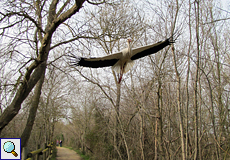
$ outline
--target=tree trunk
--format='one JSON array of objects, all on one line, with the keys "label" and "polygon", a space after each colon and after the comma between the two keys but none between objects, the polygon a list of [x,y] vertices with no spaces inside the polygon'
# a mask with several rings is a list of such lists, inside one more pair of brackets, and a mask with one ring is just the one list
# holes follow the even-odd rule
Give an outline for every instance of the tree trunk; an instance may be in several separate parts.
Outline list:
[{"label": "tree trunk", "polygon": [[158,122],[156,118],[155,129],[155,139],[154,143],[155,147],[155,156],[154,160],[157,160],[158,158],[158,152],[157,147],[158,149],[157,145],[157,141],[158,127]]},{"label": "tree trunk", "polygon": [[[159,77],[158,82],[157,100],[156,117],[156,129],[155,134],[156,132],[155,147],[155,159],[157,159],[158,155],[159,154],[160,158],[161,160],[164,156],[164,150],[162,145],[163,145],[162,141],[163,135],[162,118],[161,110],[162,104],[161,105],[162,91],[161,89],[162,83],[160,79],[160,75]],[[159,149],[159,153],[158,152],[158,147]]]},{"label": "tree trunk", "polygon": [[178,109],[179,125],[180,131],[181,145],[182,155],[182,159],[184,160],[186,159],[185,152],[184,134],[183,118],[182,117],[181,101],[181,100],[180,96],[181,98],[180,90],[181,82],[179,73],[177,69],[176,59],[174,46],[172,44],[172,50],[173,58],[174,66],[176,74],[177,82],[177,105]]},{"label": "tree trunk", "polygon": [[18,90],[12,102],[4,111],[0,118],[0,134],[2,130],[15,116],[16,116],[18,112],[21,108],[21,104],[25,99],[33,88],[34,86],[40,78],[40,74],[41,76],[45,70],[46,66],[46,62],[43,62],[36,68],[29,81],[24,80]]},{"label": "tree trunk", "polygon": [[115,137],[114,141],[117,149],[119,150],[119,136],[120,138],[119,133],[119,117],[120,101],[121,91],[120,89],[121,85],[117,83],[117,92],[116,97],[117,95],[116,99],[115,112],[116,112],[115,125],[116,123],[115,128],[116,134],[115,132]]},{"label": "tree trunk", "polygon": [[198,149],[199,145],[198,147],[199,140],[198,133],[198,103],[197,96],[198,92],[197,85],[198,81],[199,67],[199,59],[200,55],[199,42],[199,0],[198,0],[196,1],[195,2],[196,19],[196,32],[197,48],[197,54],[196,69],[194,85],[194,115],[195,123],[194,121],[195,125],[194,124],[195,132],[195,147],[194,160],[198,159],[199,155],[198,153],[199,153]]},{"label": "tree trunk", "polygon": [[188,156],[189,158],[189,156],[188,152],[189,154],[188,141],[188,128],[189,130],[188,123],[189,105],[189,82],[190,66],[190,57],[191,43],[192,39],[191,22],[191,3],[189,0],[189,38],[190,36],[189,42],[189,46],[187,56],[188,68],[187,68],[186,85],[186,110],[185,108],[186,112],[185,116],[186,118],[185,122],[186,134],[185,132],[186,137],[185,148],[185,152],[186,160]]},{"label": "tree trunk", "polygon": [[143,114],[141,110],[139,114],[140,122],[140,128],[139,139],[140,145],[141,155],[141,159],[144,160],[145,159],[144,152],[144,133],[145,135],[144,128],[144,112]]},{"label": "tree trunk", "polygon": [[[215,111],[213,103],[214,105],[213,96],[211,85],[211,83],[208,77],[209,76],[204,73],[205,76],[207,80],[209,92],[210,101],[211,111],[211,119],[213,130],[214,139],[217,140],[216,126],[215,117]],[[216,159],[219,160],[219,149],[216,143],[215,142],[216,155]]]},{"label": "tree trunk", "polygon": [[29,139],[32,129],[35,119],[39,103],[42,87],[44,80],[45,74],[45,70],[42,74],[41,78],[40,79],[36,85],[35,91],[34,92],[34,96],[32,98],[32,102],[31,107],[29,113],[29,117],[28,117],[26,126],[21,136],[21,146],[22,148],[27,146],[27,143]]}]

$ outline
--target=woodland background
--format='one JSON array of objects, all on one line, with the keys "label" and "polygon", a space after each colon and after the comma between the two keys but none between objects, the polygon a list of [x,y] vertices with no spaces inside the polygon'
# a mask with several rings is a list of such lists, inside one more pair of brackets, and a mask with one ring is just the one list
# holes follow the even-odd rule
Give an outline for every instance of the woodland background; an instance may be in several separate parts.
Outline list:
[{"label": "woodland background", "polygon": [[[1,0],[0,5],[0,104],[0,137],[22,137],[22,145],[34,150],[38,144],[62,139],[64,145],[80,149],[85,153],[90,154],[93,159],[128,159],[132,160],[169,159],[230,159],[229,115],[230,85],[230,36],[230,2],[213,0],[163,0],[159,1],[149,0],[138,1],[132,0],[41,0]],[[153,55],[137,60],[132,70],[125,74],[121,83],[117,84],[117,73],[112,72],[111,67],[94,69],[70,66],[66,55],[71,54],[87,57],[108,55],[126,47],[126,38],[131,37],[134,41],[133,46],[138,47],[164,40],[176,32],[181,34],[174,44]]]}]

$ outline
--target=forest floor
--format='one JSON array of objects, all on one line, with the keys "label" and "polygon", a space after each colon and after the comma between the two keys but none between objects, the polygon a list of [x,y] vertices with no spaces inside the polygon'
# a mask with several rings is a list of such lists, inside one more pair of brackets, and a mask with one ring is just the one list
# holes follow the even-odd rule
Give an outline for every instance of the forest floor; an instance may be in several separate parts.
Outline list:
[{"label": "forest floor", "polygon": [[57,147],[57,153],[56,160],[81,160],[81,157],[74,151],[67,148],[61,147]]}]

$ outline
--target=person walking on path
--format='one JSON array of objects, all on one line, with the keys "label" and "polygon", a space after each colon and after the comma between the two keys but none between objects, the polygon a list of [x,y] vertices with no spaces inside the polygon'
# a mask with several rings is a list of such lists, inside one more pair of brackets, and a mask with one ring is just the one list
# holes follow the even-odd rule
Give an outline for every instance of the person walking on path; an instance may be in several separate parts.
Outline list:
[{"label": "person walking on path", "polygon": [[62,147],[62,140],[59,141],[60,147]]}]

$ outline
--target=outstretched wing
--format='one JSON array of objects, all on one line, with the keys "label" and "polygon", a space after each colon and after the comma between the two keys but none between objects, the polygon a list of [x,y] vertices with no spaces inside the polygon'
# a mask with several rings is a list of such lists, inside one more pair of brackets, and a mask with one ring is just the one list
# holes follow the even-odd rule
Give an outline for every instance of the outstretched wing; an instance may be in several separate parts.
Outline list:
[{"label": "outstretched wing", "polygon": [[122,52],[118,52],[120,53],[117,53],[103,57],[97,57],[99,58],[93,57],[90,58],[78,57],[74,55],[73,54],[69,55],[71,62],[69,62],[73,65],[81,66],[86,67],[95,68],[104,67],[113,66],[122,56]]},{"label": "outstretched wing", "polygon": [[161,41],[157,43],[145,46],[138,48],[133,49],[132,52],[131,60],[135,60],[146,56],[157,52],[169,45],[173,43],[174,43],[174,42],[171,37],[165,40],[166,41]]}]

